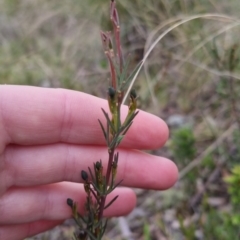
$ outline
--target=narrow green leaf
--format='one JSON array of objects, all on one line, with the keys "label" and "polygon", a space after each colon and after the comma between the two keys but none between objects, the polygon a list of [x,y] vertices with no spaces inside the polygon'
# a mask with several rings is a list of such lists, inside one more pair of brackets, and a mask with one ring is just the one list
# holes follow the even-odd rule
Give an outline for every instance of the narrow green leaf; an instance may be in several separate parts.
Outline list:
[{"label": "narrow green leaf", "polygon": [[108,208],[108,207],[112,205],[113,202],[117,199],[119,195],[115,196],[104,208],[104,210]]},{"label": "narrow green leaf", "polygon": [[107,121],[107,122],[110,126],[113,132],[116,133],[115,128],[110,119],[108,115],[104,109],[102,108],[103,113]]},{"label": "narrow green leaf", "polygon": [[120,144],[124,137],[124,135],[119,135],[116,142],[116,147]]},{"label": "narrow green leaf", "polygon": [[123,135],[125,135],[131,126],[133,122],[130,122],[123,131],[122,134]]},{"label": "narrow green leaf", "polygon": [[90,238],[92,239],[90,240],[99,240],[87,229],[85,229],[85,230]]},{"label": "narrow green leaf", "polygon": [[125,127],[127,125],[134,119],[139,112],[140,111],[137,111],[132,113],[128,116],[127,117],[125,121],[123,126]]},{"label": "narrow green leaf", "polygon": [[138,64],[131,73],[125,81],[126,82],[123,82],[121,87],[121,91],[125,90],[128,86],[130,81],[131,81],[136,73],[140,67],[141,66],[141,62],[138,63]]},{"label": "narrow green leaf", "polygon": [[115,187],[117,187],[123,182],[123,178],[122,180],[118,182],[115,186],[107,191],[106,195],[110,193],[115,189],[117,188]]},{"label": "narrow green leaf", "polygon": [[120,132],[122,132],[126,129],[130,127],[129,125],[133,123],[131,123],[136,116],[139,112],[138,110],[137,112],[133,112],[133,113],[127,116],[120,130]]},{"label": "narrow green leaf", "polygon": [[121,75],[119,67],[116,63],[117,62],[113,62],[113,65],[115,69],[115,72],[117,76],[117,90],[119,86],[120,81],[119,83],[119,81],[121,77]]},{"label": "narrow green leaf", "polygon": [[94,189],[101,197],[103,194],[94,182],[91,183],[94,188]]},{"label": "narrow green leaf", "polygon": [[96,200],[99,205],[100,203],[99,198],[98,197],[92,188],[90,188],[90,190]]},{"label": "narrow green leaf", "polygon": [[80,214],[78,214],[78,217],[86,224],[87,224],[87,220]]},{"label": "narrow green leaf", "polygon": [[128,69],[130,62],[130,57],[128,57],[126,63],[124,64],[122,72],[119,76],[119,83],[120,87],[121,85],[124,80],[125,79],[126,79]]},{"label": "narrow green leaf", "polygon": [[107,129],[107,133],[106,131],[107,137],[107,141],[106,139],[107,143],[107,146],[109,146],[109,125],[108,123],[106,127]]},{"label": "narrow green leaf", "polygon": [[103,226],[100,238],[101,240],[105,232],[107,226],[108,220],[107,218],[104,225],[105,226]]},{"label": "narrow green leaf", "polygon": [[116,148],[117,144],[118,137],[119,137],[121,133],[120,129],[118,133],[116,133],[116,134],[112,140],[110,145],[109,146],[110,149]]},{"label": "narrow green leaf", "polygon": [[99,119],[98,120],[98,121],[101,127],[103,133],[106,141],[107,141],[107,134],[105,130],[103,125]]},{"label": "narrow green leaf", "polygon": [[121,127],[121,118],[120,120],[121,116],[121,105],[118,109],[117,114],[117,130],[118,132]]},{"label": "narrow green leaf", "polygon": [[92,171],[90,167],[88,167],[89,172],[91,176],[92,181],[95,182],[95,177],[93,175]]}]

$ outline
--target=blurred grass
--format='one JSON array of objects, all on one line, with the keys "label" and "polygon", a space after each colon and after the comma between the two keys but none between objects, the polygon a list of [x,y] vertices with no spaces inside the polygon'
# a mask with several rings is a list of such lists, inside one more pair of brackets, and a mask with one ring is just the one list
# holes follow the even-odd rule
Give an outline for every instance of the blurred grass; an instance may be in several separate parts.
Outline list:
[{"label": "blurred grass", "polygon": [[[230,169],[239,162],[239,157],[240,148],[233,133],[238,131],[240,91],[240,65],[236,63],[233,70],[229,68],[231,51],[235,46],[236,52],[234,62],[238,63],[239,57],[239,33],[240,21],[239,17],[240,5],[237,0],[208,0],[194,1],[184,0],[132,1],[122,0],[118,2],[120,15],[122,31],[122,38],[125,55],[131,52],[132,68],[140,60],[157,38],[175,24],[179,24],[168,33],[158,42],[144,64],[144,69],[138,77],[135,86],[140,96],[139,101],[140,107],[161,117],[168,122],[171,116],[181,116],[185,119],[179,131],[169,125],[173,138],[160,153],[175,160],[180,167],[180,171],[191,164],[189,157],[183,155],[189,151],[189,144],[185,135],[174,135],[176,131],[186,133],[182,127],[189,125],[188,120],[190,116],[193,120],[190,124],[192,129],[187,134],[194,143],[194,152],[192,162],[198,160],[198,165],[188,172],[174,191],[178,191],[181,196],[165,207],[157,207],[160,200],[164,202],[164,194],[150,195],[156,202],[152,210],[144,209],[153,215],[160,211],[166,212],[173,211],[175,218],[171,220],[171,224],[163,219],[167,234],[162,233],[159,229],[154,228],[154,222],[148,221],[145,225],[151,233],[147,233],[147,238],[167,235],[167,239],[184,239],[184,226],[191,226],[196,223],[191,214],[186,210],[189,206],[189,199],[194,198],[193,193],[198,193],[201,186],[205,186],[213,172],[220,167],[219,174],[215,184],[209,183],[204,192],[209,199],[216,196],[225,199],[224,207],[228,208],[230,203],[227,191],[227,186],[222,183],[222,177],[230,174]],[[60,87],[79,90],[105,98],[108,75],[108,70],[99,35],[100,30],[108,30],[110,26],[108,19],[108,1],[93,0],[89,1],[78,0],[34,0],[0,0],[0,84],[12,84],[33,85],[45,87]],[[224,224],[222,211],[223,206],[210,211],[208,216],[208,208],[201,203],[196,206],[202,213],[195,226],[194,234],[201,232],[204,236],[197,235],[196,239],[221,239],[219,233],[221,229],[217,228],[215,232],[210,232],[215,224]],[[182,232],[179,236],[180,227],[177,223],[177,213],[183,205],[185,210],[183,214]],[[226,223],[226,231],[231,231],[231,239],[238,239],[236,228]],[[137,239],[144,239],[143,226],[136,228],[131,227],[140,234]],[[144,198],[140,198],[140,204],[144,205]],[[169,146],[176,151],[171,153]],[[188,161],[181,161],[187,157]],[[178,23],[185,21],[182,25]]]}]

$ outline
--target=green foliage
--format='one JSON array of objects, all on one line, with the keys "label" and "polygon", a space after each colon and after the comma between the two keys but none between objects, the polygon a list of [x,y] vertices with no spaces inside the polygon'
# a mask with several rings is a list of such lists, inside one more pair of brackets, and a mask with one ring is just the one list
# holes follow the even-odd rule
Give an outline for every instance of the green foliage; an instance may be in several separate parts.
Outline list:
[{"label": "green foliage", "polygon": [[186,227],[185,228],[184,223],[183,219],[184,220],[182,216],[180,216],[179,215],[178,220],[180,224],[180,228],[186,240],[192,240],[196,239],[195,236],[195,232],[196,226],[193,224],[189,225],[191,226]]},{"label": "green foliage", "polygon": [[202,161],[202,167],[206,167],[210,169],[213,169],[215,166],[214,161],[212,155],[208,155],[204,157]]},{"label": "green foliage", "polygon": [[149,224],[145,222],[144,225],[143,230],[144,240],[151,240],[151,235],[150,231]]},{"label": "green foliage", "polygon": [[240,183],[240,165],[235,165],[232,170],[231,173],[231,175],[225,178],[225,182],[228,183],[228,191],[230,195],[231,199],[231,203],[232,202],[234,206],[240,206],[240,193],[239,189]]},{"label": "green foliage", "polygon": [[210,208],[204,216],[202,216],[202,227],[203,235],[205,239],[231,240],[230,239],[236,240],[239,239],[240,229],[239,230],[239,225],[233,223],[233,219],[235,219],[234,213],[225,213],[220,210]]},{"label": "green foliage", "polygon": [[191,129],[188,127],[182,127],[182,128],[175,130],[172,135],[171,149],[176,160],[180,165],[181,166],[188,164],[194,158],[196,153],[195,142],[195,137],[194,137],[192,129]]},{"label": "green foliage", "polygon": [[184,239],[189,240],[198,240],[202,238],[197,237],[197,232],[201,231],[201,235],[205,238],[202,239],[209,239],[228,240],[232,239],[235,240],[239,239],[240,229],[239,230],[240,219],[240,215],[233,212],[234,211],[226,212],[222,211],[221,209],[217,209],[212,207],[207,204],[201,204],[201,213],[198,218],[194,220],[189,222],[188,225],[184,224],[184,220],[183,216],[178,216],[178,220],[180,225],[181,232],[184,237]]}]

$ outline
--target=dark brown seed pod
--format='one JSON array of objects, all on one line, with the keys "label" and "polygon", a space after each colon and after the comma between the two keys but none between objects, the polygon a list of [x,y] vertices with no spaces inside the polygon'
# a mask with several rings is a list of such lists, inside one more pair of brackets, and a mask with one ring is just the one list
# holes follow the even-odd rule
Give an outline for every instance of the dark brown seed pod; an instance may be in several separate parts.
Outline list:
[{"label": "dark brown seed pod", "polygon": [[67,200],[67,205],[71,207],[73,207],[73,200],[69,198]]},{"label": "dark brown seed pod", "polygon": [[88,179],[88,175],[86,171],[82,170],[81,172],[81,176],[84,181],[87,181]]},{"label": "dark brown seed pod", "polygon": [[102,166],[101,162],[97,161],[95,166],[97,170],[99,170],[103,167]]},{"label": "dark brown seed pod", "polygon": [[108,90],[108,94],[111,99],[114,99],[116,92],[116,91],[113,87],[109,87]]}]

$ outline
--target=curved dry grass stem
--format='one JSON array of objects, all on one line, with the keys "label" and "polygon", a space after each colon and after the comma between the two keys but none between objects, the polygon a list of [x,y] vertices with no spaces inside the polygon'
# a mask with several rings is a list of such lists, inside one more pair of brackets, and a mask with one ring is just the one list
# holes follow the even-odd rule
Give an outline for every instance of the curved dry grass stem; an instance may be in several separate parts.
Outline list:
[{"label": "curved dry grass stem", "polygon": [[181,68],[185,62],[189,61],[190,57],[206,44],[210,41],[217,37],[218,36],[230,30],[231,30],[236,27],[240,26],[240,21],[237,21],[236,23],[230,24],[225,27],[221,29],[215,33],[209,36],[197,45],[182,61],[178,66],[176,66],[177,69]]},{"label": "curved dry grass stem", "polygon": [[[201,18],[205,19],[209,19],[210,18],[215,20],[219,20],[219,19],[236,21],[236,19],[234,18],[232,18],[226,15],[217,14],[213,13],[209,13],[207,14],[200,14],[185,18],[179,22],[175,23],[174,25],[170,27],[161,34],[158,37],[151,45],[145,54],[143,60],[139,63],[141,63],[139,68],[135,75],[134,76],[130,84],[123,100],[123,103],[125,103],[127,97],[132,87],[135,82],[137,77],[141,70],[148,57],[157,44],[170,32],[180,26],[190,21]],[[234,23],[236,26],[240,24],[240,22],[237,23],[239,24]],[[149,81],[148,78],[147,81]]]}]

